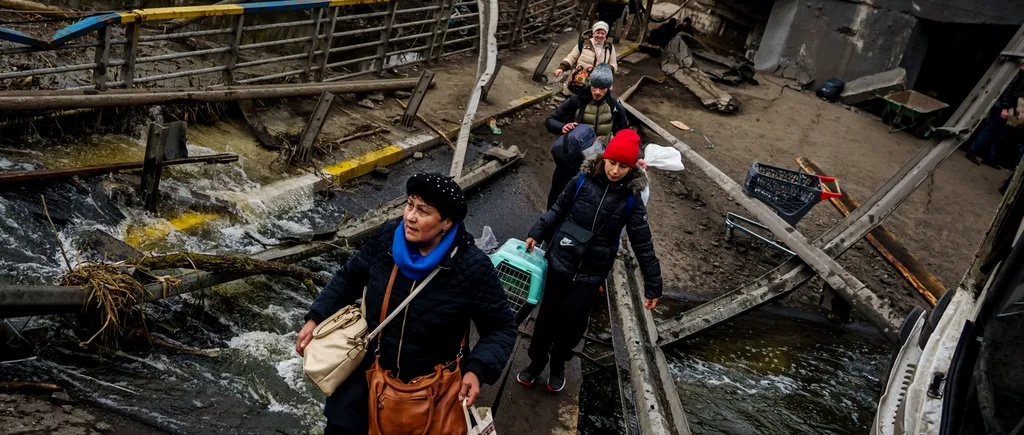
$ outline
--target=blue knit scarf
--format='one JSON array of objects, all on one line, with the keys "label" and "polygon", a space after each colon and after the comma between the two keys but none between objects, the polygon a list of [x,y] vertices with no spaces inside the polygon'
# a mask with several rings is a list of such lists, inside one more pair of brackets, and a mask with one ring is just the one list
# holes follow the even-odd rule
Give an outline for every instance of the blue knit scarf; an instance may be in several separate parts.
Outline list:
[{"label": "blue knit scarf", "polygon": [[418,249],[410,249],[404,234],[404,221],[395,230],[392,248],[392,252],[394,260],[402,274],[411,279],[418,281],[426,277],[440,262],[452,246],[460,224],[454,225],[442,239],[440,243],[425,256],[421,255]]}]

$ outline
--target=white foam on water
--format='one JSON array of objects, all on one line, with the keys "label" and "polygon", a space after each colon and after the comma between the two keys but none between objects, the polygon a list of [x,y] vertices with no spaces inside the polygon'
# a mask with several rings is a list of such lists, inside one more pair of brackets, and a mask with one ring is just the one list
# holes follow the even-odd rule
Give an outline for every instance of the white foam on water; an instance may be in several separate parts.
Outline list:
[{"label": "white foam on water", "polygon": [[285,382],[289,387],[298,392],[304,393],[308,392],[307,388],[308,384],[302,369],[303,359],[297,356],[287,360],[281,361],[276,364],[276,369],[278,374]]},{"label": "white foam on water", "polygon": [[294,352],[294,343],[297,333],[291,332],[283,335],[264,331],[248,331],[234,337],[228,341],[228,346],[233,349],[237,349],[247,355],[262,360],[268,360],[272,359],[278,361],[291,357],[290,353]]}]

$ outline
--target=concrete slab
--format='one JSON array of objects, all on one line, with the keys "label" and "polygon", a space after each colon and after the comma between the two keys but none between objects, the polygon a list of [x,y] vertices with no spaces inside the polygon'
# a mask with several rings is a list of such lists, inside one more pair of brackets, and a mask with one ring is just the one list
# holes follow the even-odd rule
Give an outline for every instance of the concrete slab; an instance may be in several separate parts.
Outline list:
[{"label": "concrete slab", "polygon": [[628,63],[635,64],[642,62],[650,57],[647,53],[634,53],[630,55],[623,58],[622,62]]},{"label": "concrete slab", "polygon": [[905,89],[907,74],[903,68],[898,68],[888,71],[859,78],[847,83],[840,99],[843,103],[852,105],[861,103],[875,98],[879,98],[896,91],[900,91]]}]

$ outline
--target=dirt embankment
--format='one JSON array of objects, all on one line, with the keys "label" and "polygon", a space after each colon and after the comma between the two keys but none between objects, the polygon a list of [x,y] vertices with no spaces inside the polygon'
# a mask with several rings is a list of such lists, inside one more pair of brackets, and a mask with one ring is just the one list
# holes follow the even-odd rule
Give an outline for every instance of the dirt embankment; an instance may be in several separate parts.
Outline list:
[{"label": "dirt embankment", "polygon": [[73,435],[116,434],[162,435],[166,433],[142,424],[94,407],[74,401],[66,393],[57,392],[49,395],[43,394],[8,394],[0,393],[0,426],[5,434],[50,434]]}]

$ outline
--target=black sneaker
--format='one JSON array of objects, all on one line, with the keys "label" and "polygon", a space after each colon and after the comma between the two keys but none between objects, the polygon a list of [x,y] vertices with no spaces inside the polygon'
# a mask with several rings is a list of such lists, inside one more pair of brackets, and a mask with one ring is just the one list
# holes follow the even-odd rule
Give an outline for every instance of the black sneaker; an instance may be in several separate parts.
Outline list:
[{"label": "black sneaker", "polygon": [[518,382],[524,386],[529,387],[533,385],[543,370],[543,366],[540,366],[540,368],[536,368],[532,364],[524,370],[518,373],[516,378]]},{"label": "black sneaker", "polygon": [[552,365],[550,372],[547,387],[549,391],[557,393],[563,390],[566,384],[564,369],[564,366],[557,366]]}]

